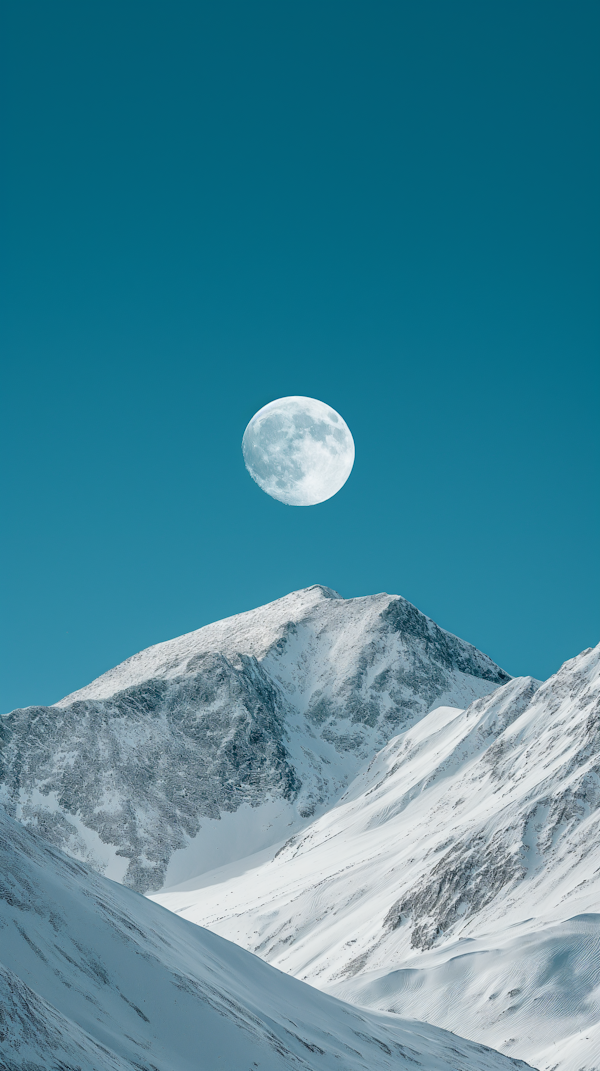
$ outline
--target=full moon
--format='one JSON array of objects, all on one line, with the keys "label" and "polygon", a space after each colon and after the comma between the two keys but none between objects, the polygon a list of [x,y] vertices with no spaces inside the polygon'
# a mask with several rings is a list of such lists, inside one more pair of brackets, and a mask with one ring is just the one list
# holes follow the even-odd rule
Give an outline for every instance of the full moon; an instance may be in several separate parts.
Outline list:
[{"label": "full moon", "polygon": [[321,503],[336,494],[346,482],[353,467],[355,452],[354,442],[348,426],[337,412],[322,402],[308,397],[292,396],[275,400],[262,408],[251,419],[244,433],[242,447],[245,464],[254,481],[270,496],[288,505],[305,506]]}]

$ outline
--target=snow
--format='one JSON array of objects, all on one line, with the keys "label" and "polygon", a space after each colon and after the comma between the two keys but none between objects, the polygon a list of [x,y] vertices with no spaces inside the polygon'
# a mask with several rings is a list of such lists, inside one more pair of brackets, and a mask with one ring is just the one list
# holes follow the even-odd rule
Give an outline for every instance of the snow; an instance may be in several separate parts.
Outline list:
[{"label": "snow", "polygon": [[242,876],[228,875],[158,894],[154,899],[178,914],[235,941],[286,972],[365,1006],[416,1015],[521,1057],[544,1071],[600,1068],[599,1002],[600,814],[599,746],[600,646],[582,653],[542,685],[530,678],[515,679],[464,710],[441,706],[389,742],[357,777],[336,805],[267,859],[248,866]]},{"label": "snow", "polygon": [[[60,701],[56,706],[67,706],[79,700],[108,698],[118,692],[148,680],[175,678],[188,669],[189,659],[200,654],[216,652],[233,661],[241,654],[263,661],[268,654],[284,679],[310,694],[309,684],[329,680],[331,673],[337,676],[356,664],[366,633],[378,629],[381,612],[395,602],[403,604],[417,614],[434,640],[437,631],[462,648],[463,657],[472,659],[471,671],[475,666],[491,680],[496,681],[498,667],[487,657],[465,642],[442,630],[403,599],[383,594],[346,600],[332,590],[319,584],[292,593],[264,606],[215,622],[188,634],[153,646],[131,657],[81,689]],[[327,651],[325,667],[319,666],[323,656],[314,657],[316,642],[325,639]],[[293,625],[305,625],[304,634],[299,634]],[[507,674],[500,673],[497,682],[509,679]],[[299,657],[294,661],[294,646]],[[373,676],[382,671],[380,665]]]},{"label": "snow", "polygon": [[329,991],[356,1004],[420,1017],[437,1025],[460,1030],[466,1037],[483,1038],[496,1049],[519,1055],[525,1053],[530,1062],[540,1068],[554,1067],[576,1069],[597,1067],[600,1054],[600,914],[582,914],[555,924],[540,918],[473,939],[460,940],[439,952],[423,954],[403,969],[370,972],[330,987]]},{"label": "snow", "polygon": [[316,586],[295,592],[262,607],[218,621],[174,639],[157,644],[132,656],[85,687],[65,697],[56,706],[67,706],[76,701],[90,699],[105,699],[127,688],[133,687],[149,679],[161,678],[166,679],[177,677],[186,670],[189,659],[201,653],[216,652],[234,660],[241,651],[250,657],[261,658],[283,637],[287,624],[300,620],[327,599],[340,598],[330,589]]},{"label": "snow", "polygon": [[336,802],[357,772],[399,729],[413,724],[439,704],[467,705],[509,679],[507,674],[472,646],[441,629],[402,598],[383,594],[345,601],[329,589],[317,586],[141,652],[56,705],[16,710],[0,720],[4,760],[0,798],[11,814],[75,857],[143,893],[176,884],[277,843],[301,829]]},{"label": "snow", "polygon": [[29,832],[0,810],[0,1071],[245,1071],[387,1071],[419,1067],[429,1071],[507,1071],[525,1066],[432,1026],[386,1014],[358,1010],[280,972],[218,936],[182,920],[129,889],[101,877]]},{"label": "snow", "polygon": [[[223,812],[218,819],[204,819],[200,832],[193,838],[187,838],[187,843],[172,854],[165,875],[165,887],[172,887],[188,880],[190,873],[206,873],[246,859],[248,855],[262,854],[276,843],[284,841],[295,831],[305,826],[307,822],[299,820],[294,806],[285,799],[268,800],[255,808],[244,802],[234,813]],[[119,880],[121,875],[107,875]]]},{"label": "snow", "polygon": [[384,594],[348,600],[319,585],[142,652],[57,705],[15,711],[0,720],[3,765],[0,820],[0,1071],[54,1067],[124,1071],[281,1071],[288,1068],[383,1071],[404,1066],[467,1071],[517,1066],[483,1044],[544,1071],[600,1071],[600,647],[583,652],[543,684],[530,678],[513,679],[472,646],[444,631],[402,598]]}]

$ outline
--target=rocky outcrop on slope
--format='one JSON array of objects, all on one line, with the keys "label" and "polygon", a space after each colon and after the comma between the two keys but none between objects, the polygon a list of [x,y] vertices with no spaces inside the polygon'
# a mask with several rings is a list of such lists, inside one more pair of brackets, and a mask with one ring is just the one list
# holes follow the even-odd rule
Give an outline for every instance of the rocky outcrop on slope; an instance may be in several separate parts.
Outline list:
[{"label": "rocky outcrop on slope", "polygon": [[197,657],[195,672],[189,678],[149,680],[102,701],[78,700],[64,707],[34,708],[16,712],[5,728],[4,790],[7,808],[51,842],[94,864],[94,853],[85,838],[85,827],[95,832],[103,843],[115,846],[122,857],[130,860],[125,882],[143,892],[160,880],[171,853],[197,834],[201,817],[219,819],[220,810],[234,811],[243,803],[276,796],[293,801],[302,786],[284,747],[285,707],[277,690],[256,661],[243,658],[239,669],[217,654],[207,653]]},{"label": "rocky outcrop on slope", "polygon": [[[385,595],[345,600],[329,589],[317,586],[144,651],[54,706],[19,709],[0,720],[0,799],[13,815],[77,858],[143,892],[161,888],[174,853],[184,851],[223,815],[271,806],[264,839],[273,843],[337,800],[360,766],[402,728],[415,723],[440,702],[463,706],[509,680],[507,674],[472,646],[446,632],[401,597]],[[216,863],[203,864],[202,841],[183,876],[189,877]],[[248,819],[241,855],[248,854],[264,844],[256,842]]]}]

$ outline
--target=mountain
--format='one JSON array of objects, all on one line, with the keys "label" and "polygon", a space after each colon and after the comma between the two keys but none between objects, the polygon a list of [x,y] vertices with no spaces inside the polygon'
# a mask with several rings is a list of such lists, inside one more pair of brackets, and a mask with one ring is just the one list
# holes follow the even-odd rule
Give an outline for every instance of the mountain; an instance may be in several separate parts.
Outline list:
[{"label": "mountain", "polygon": [[376,756],[335,806],[256,867],[249,860],[241,878],[219,870],[155,897],[163,905],[237,942],[286,972],[365,1006],[418,1016],[523,1058],[545,1071],[592,1071],[600,1065],[600,646],[583,652],[542,685],[530,678],[514,679],[463,710],[441,706],[392,739]]},{"label": "mountain", "polygon": [[380,1013],[360,1011],[283,974],[225,940],[175,916],[136,893],[88,870],[9,818],[0,807],[0,1071],[218,1071],[396,1071],[420,1068],[426,1071],[515,1071],[526,1066],[438,1028]]},{"label": "mountain", "polygon": [[0,720],[0,800],[11,814],[72,856],[139,891],[157,890],[283,841],[337,801],[360,767],[396,734],[442,704],[464,706],[510,680],[508,675],[471,645],[442,630],[402,597],[385,595],[345,600],[328,588],[315,586],[141,652],[53,706],[18,709]]}]

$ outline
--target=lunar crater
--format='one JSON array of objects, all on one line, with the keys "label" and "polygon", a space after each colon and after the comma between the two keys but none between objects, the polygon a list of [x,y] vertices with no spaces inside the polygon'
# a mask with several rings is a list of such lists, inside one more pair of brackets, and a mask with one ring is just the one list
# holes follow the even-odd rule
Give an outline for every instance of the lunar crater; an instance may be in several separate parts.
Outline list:
[{"label": "lunar crater", "polygon": [[243,437],[242,448],[245,464],[252,478],[270,496],[287,505],[304,506],[317,504],[330,498],[338,492],[348,479],[354,463],[355,451],[353,438],[344,420],[335,410],[318,400],[300,396],[291,396],[273,401],[257,412],[247,426]]}]

